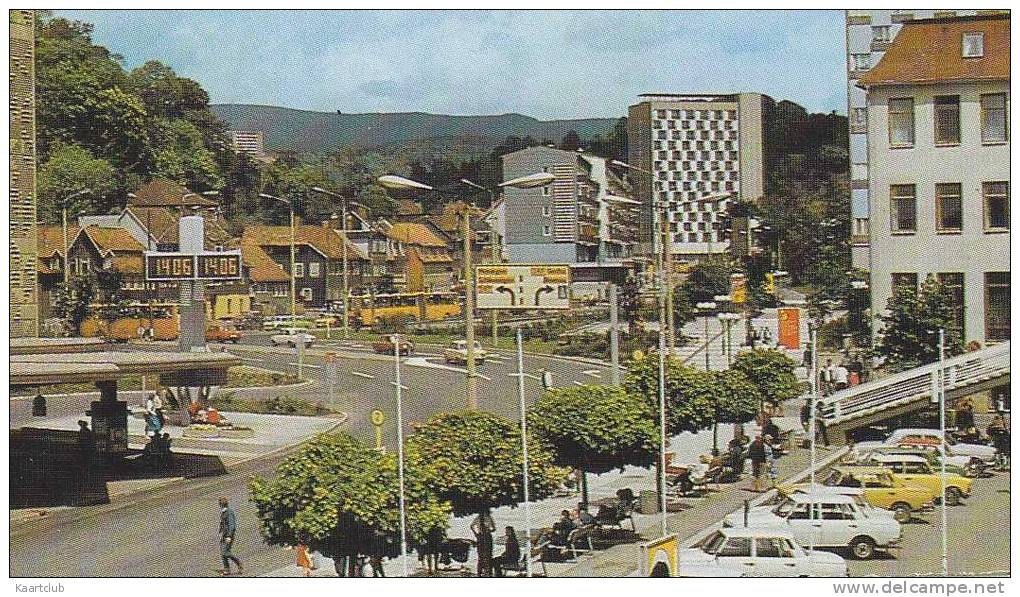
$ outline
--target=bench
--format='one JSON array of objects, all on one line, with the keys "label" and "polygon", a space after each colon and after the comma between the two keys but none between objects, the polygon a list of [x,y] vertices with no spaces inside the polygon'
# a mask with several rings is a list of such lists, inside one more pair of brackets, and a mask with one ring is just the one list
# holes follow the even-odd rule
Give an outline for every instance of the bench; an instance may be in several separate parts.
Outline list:
[{"label": "bench", "polygon": [[[575,561],[580,553],[591,553],[594,549],[592,538],[593,531],[600,527],[594,523],[571,530],[567,537],[564,544],[556,544],[554,540],[550,540],[544,545],[548,549],[555,549],[559,551],[561,555],[569,553]],[[543,550],[543,557],[547,552]]]}]

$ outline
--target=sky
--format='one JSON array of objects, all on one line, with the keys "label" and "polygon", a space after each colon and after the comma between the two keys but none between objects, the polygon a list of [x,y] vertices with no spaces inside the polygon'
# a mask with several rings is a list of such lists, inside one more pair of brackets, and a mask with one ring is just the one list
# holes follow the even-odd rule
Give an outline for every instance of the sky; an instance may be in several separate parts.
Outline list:
[{"label": "sky", "polygon": [[213,103],[252,103],[331,112],[426,112],[458,115],[519,113],[541,119],[623,116],[640,93],[757,92],[797,102],[810,111],[846,111],[843,11],[193,11],[65,10],[54,14],[94,23],[93,40],[123,56],[128,69],[155,58],[204,86]]}]

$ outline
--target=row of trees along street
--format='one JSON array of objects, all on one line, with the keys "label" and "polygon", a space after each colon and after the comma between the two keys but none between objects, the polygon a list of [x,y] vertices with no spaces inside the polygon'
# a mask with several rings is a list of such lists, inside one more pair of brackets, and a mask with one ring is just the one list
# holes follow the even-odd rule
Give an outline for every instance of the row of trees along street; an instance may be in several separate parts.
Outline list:
[{"label": "row of trees along street", "polygon": [[[358,556],[399,554],[399,496],[396,455],[382,454],[344,433],[318,436],[281,464],[272,480],[256,476],[250,483],[251,498],[257,508],[261,531],[269,545],[305,545],[352,568]],[[528,411],[529,493],[532,501],[548,498],[567,481],[572,471],[600,474],[627,466],[650,467],[659,459],[657,356],[638,354],[629,363],[623,387],[594,385],[554,388],[545,392]],[[451,516],[468,516],[523,502],[523,453],[519,423],[486,412],[464,411],[436,414],[405,441],[405,498],[409,549],[420,545],[447,530]],[[675,359],[669,359],[665,385],[668,435],[708,430],[719,423],[745,423],[753,420],[764,402],[779,402],[800,394],[793,361],[776,351],[760,349],[741,354],[730,371],[706,372],[685,366]],[[584,480],[582,501],[589,500]]]}]

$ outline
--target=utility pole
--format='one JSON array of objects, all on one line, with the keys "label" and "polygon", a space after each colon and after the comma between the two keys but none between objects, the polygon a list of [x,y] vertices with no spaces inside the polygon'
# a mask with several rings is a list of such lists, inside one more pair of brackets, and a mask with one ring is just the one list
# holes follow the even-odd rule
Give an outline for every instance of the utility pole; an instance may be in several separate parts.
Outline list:
[{"label": "utility pole", "polygon": [[348,209],[346,197],[341,202],[342,210],[341,218],[342,244],[342,301],[343,313],[342,318],[343,334],[343,338],[345,342],[349,340],[348,306],[349,286],[348,259],[348,242],[347,227]]},{"label": "utility pole", "polygon": [[518,327],[516,333],[517,346],[518,386],[518,393],[521,423],[522,450],[523,456],[522,472],[523,476],[523,490],[525,521],[525,536],[526,542],[525,547],[526,577],[532,577],[531,554],[531,521],[529,487],[529,456],[527,442],[527,432],[526,409],[524,382],[523,350],[522,329]]},{"label": "utility pole", "polygon": [[[496,239],[496,232],[490,225],[490,243],[492,252],[491,257],[494,264],[500,262],[499,248]],[[492,334],[492,345],[494,349],[498,344],[498,310],[494,308],[491,312]],[[492,192],[490,190],[490,207],[494,201]]]},{"label": "utility pole", "polygon": [[404,477],[403,433],[402,424],[402,392],[400,358],[400,351],[401,339],[399,335],[394,335],[394,348],[395,386],[397,417],[398,478],[399,482],[399,515],[401,542],[401,556],[404,577],[408,577],[408,564],[406,532]]},{"label": "utility pole", "polygon": [[[816,470],[816,421],[818,406],[818,384],[817,361],[817,331],[812,328],[810,337],[811,345],[811,411],[809,428],[810,442],[810,488],[814,493]],[[811,502],[809,506],[809,519],[813,520],[815,512],[815,503]],[[811,540],[809,544],[809,554],[813,553],[814,543],[814,534],[811,534]]]},{"label": "utility pole", "polygon": [[476,373],[474,329],[474,307],[471,242],[470,235],[470,207],[465,205],[462,216],[464,263],[465,318],[465,326],[467,349],[466,359],[467,377],[466,383],[467,405],[468,410],[478,410],[476,379]]},{"label": "utility pole", "polygon": [[938,373],[938,391],[941,439],[940,446],[941,485],[942,489],[941,510],[941,536],[942,558],[941,562],[943,576],[948,576],[948,531],[946,491],[947,486],[946,453],[945,388],[945,374],[944,370],[945,352],[945,329],[939,329],[938,348],[939,352]]},{"label": "utility pole", "polygon": [[673,243],[671,225],[669,218],[668,204],[663,204],[662,215],[663,224],[662,225],[664,258],[664,271],[666,283],[666,312],[668,339],[669,344],[668,348],[670,356],[674,353],[676,348],[676,339],[673,298],[673,264],[672,247]]},{"label": "utility pole", "polygon": [[665,457],[666,451],[666,408],[665,404],[666,398],[665,386],[666,382],[666,373],[665,369],[666,361],[665,351],[666,347],[666,338],[660,326],[659,341],[659,409],[660,441],[660,449],[658,467],[657,484],[659,492],[659,504],[661,512],[661,536],[666,536],[668,532],[665,475],[666,461]]},{"label": "utility pole", "polygon": [[618,288],[616,284],[610,283],[609,289],[610,309],[610,343],[611,365],[611,381],[612,385],[616,386],[620,385],[619,346],[618,313]]}]

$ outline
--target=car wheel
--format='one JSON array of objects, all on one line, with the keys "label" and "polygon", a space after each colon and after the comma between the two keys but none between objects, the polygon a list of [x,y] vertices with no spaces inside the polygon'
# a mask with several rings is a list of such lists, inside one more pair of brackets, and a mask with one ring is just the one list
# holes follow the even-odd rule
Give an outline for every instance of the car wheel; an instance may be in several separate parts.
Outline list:
[{"label": "car wheel", "polygon": [[960,504],[962,495],[960,489],[956,487],[948,487],[945,492],[946,494],[946,503],[951,506],[955,506]]},{"label": "car wheel", "polygon": [[866,560],[873,557],[875,549],[875,541],[869,537],[861,536],[853,539],[850,544],[850,551],[854,558],[860,560]]},{"label": "car wheel", "polygon": [[894,519],[901,524],[907,524],[912,518],[912,509],[908,504],[900,502],[892,505],[891,509],[894,514]]}]

